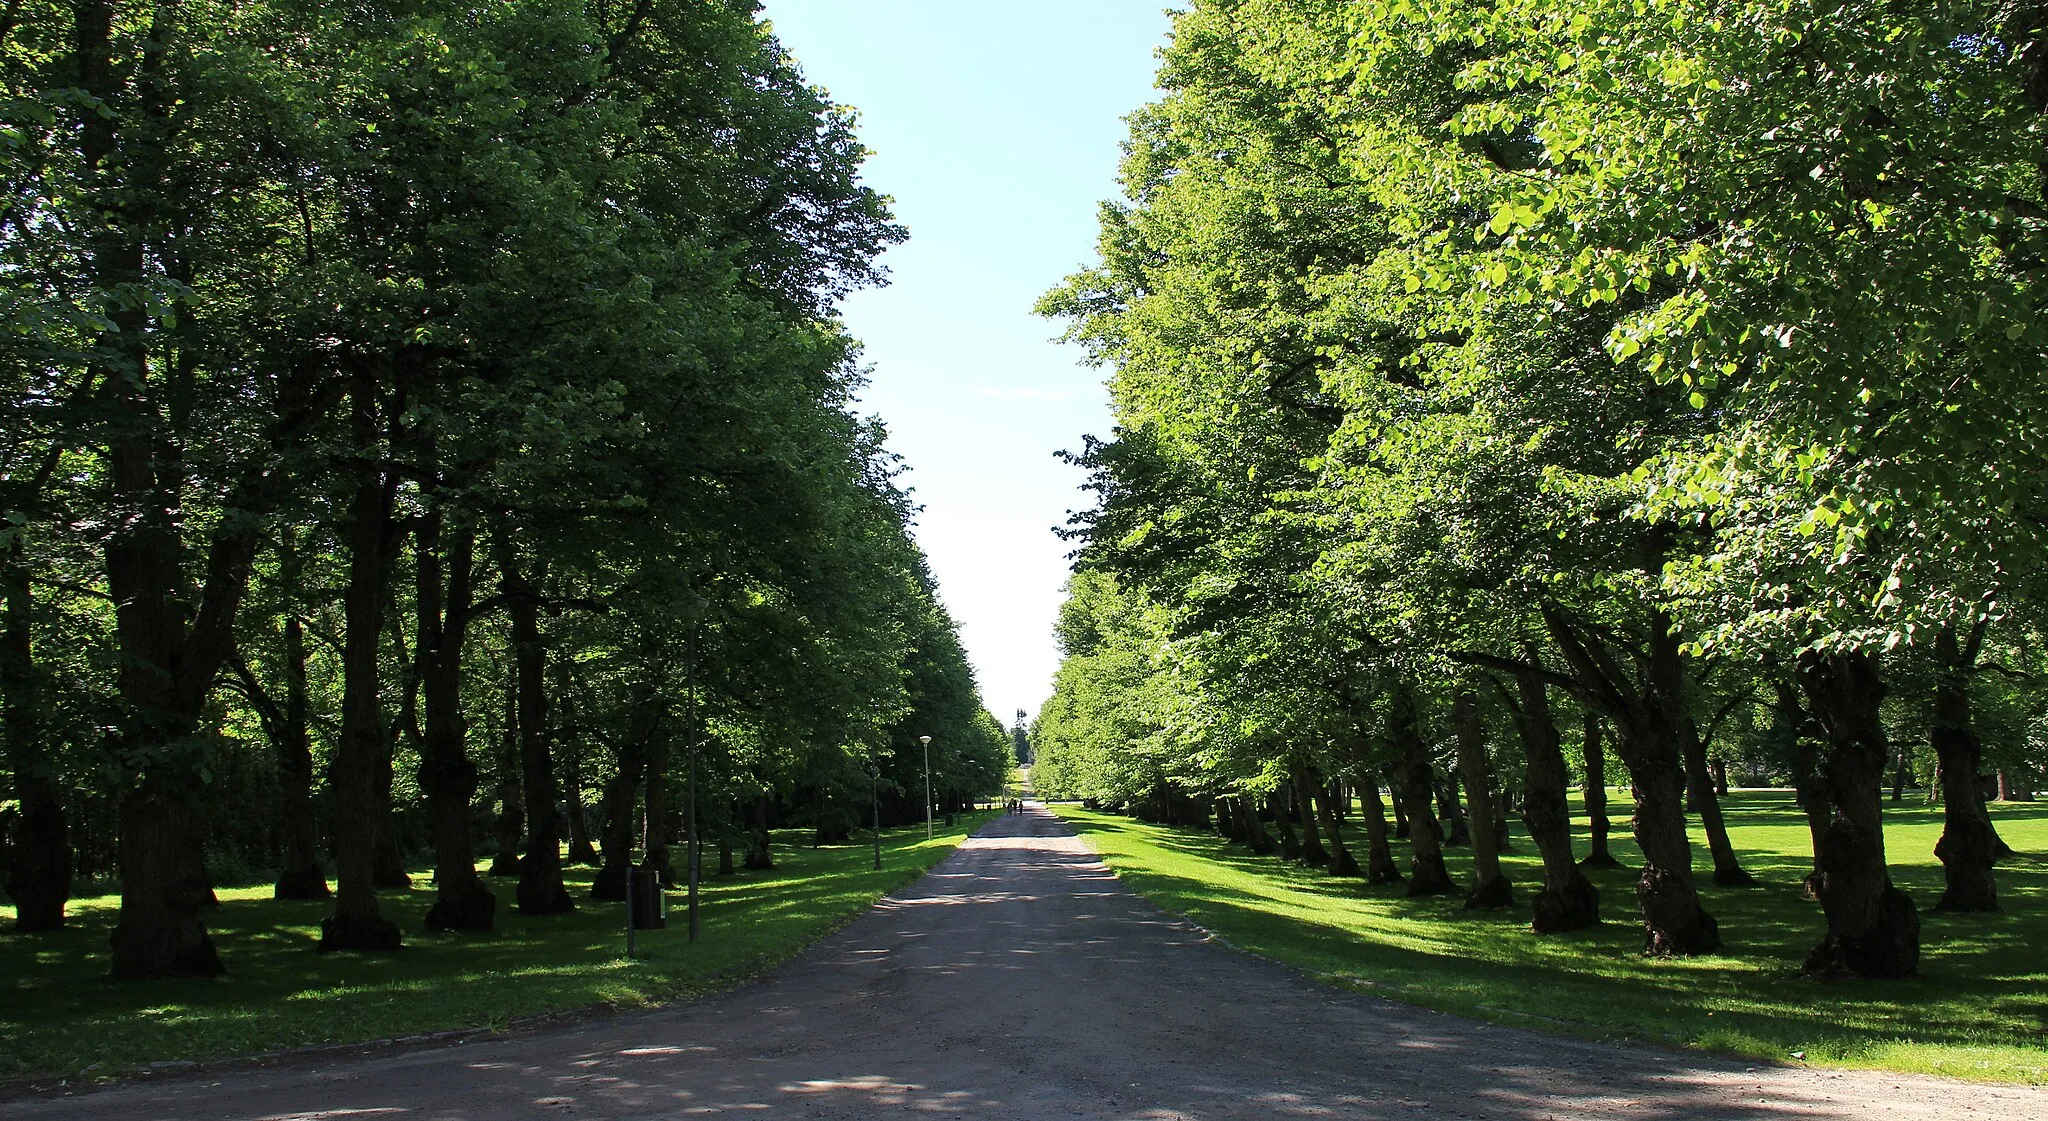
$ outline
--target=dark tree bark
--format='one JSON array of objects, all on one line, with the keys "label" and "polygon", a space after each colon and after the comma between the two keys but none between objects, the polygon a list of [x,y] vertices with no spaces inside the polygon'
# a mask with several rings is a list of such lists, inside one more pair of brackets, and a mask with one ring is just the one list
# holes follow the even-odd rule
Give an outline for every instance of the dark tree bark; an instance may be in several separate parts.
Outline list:
[{"label": "dark tree bark", "polygon": [[1727,763],[1724,759],[1716,758],[1710,762],[1714,790],[1717,796],[1726,797],[1729,792],[1729,784]]},{"label": "dark tree bark", "polygon": [[1611,824],[1607,811],[1606,751],[1601,739],[1602,720],[1598,713],[1589,707],[1583,712],[1582,760],[1585,776],[1583,788],[1584,801],[1589,821],[1589,854],[1580,861],[1584,867],[1619,867],[1621,863],[1612,856],[1609,845]]},{"label": "dark tree bark", "polygon": [[1226,840],[1236,840],[1238,836],[1230,799],[1223,798],[1216,800],[1215,831]]},{"label": "dark tree bark", "polygon": [[1396,839],[1408,839],[1412,835],[1406,807],[1401,793],[1403,781],[1398,772],[1398,766],[1388,766],[1384,772],[1394,824],[1393,835]]},{"label": "dark tree bark", "polygon": [[641,867],[655,869],[662,884],[672,886],[677,882],[669,840],[669,806],[671,753],[667,727],[658,719],[650,727],[650,737],[645,745],[646,791],[646,826],[645,851]]},{"label": "dark tree bark", "polygon": [[769,796],[766,791],[761,791],[753,799],[751,817],[751,842],[743,864],[749,870],[767,870],[773,868],[771,837],[768,826]]},{"label": "dark tree bark", "polygon": [[1332,786],[1316,782],[1313,774],[1308,774],[1309,790],[1315,812],[1329,841],[1329,871],[1336,876],[1358,876],[1362,871],[1345,843],[1342,833],[1342,821],[1335,811],[1336,799],[1332,797]]},{"label": "dark tree bark", "polygon": [[[1391,851],[1389,826],[1377,776],[1368,773],[1359,786],[1361,802],[1361,814],[1367,834],[1368,850],[1366,877],[1370,884],[1403,883],[1405,879]],[[1398,805],[1398,797],[1391,799]]]},{"label": "dark tree bark", "polygon": [[1974,733],[1969,688],[1988,620],[1980,620],[1960,646],[1952,625],[1944,626],[1936,637],[1936,678],[1932,697],[1931,741],[1940,763],[1945,829],[1934,851],[1943,866],[1946,885],[1936,910],[1964,912],[1987,912],[2000,910],[1993,871],[1999,839],[1989,817],[1978,778],[1982,768],[1982,749]]},{"label": "dark tree bark", "polygon": [[1881,816],[1882,773],[1890,755],[1879,711],[1885,691],[1875,658],[1861,653],[1807,654],[1800,656],[1799,681],[1824,736],[1819,772],[1833,809],[1820,853],[1817,893],[1828,922],[1827,934],[1806,959],[1805,971],[1817,977],[1897,978],[1915,974],[1919,956],[1919,915],[1910,897],[1891,883],[1886,865]]},{"label": "dark tree bark", "polygon": [[476,854],[470,827],[470,810],[478,784],[478,771],[467,753],[467,726],[462,709],[463,653],[473,605],[475,537],[466,526],[446,533],[443,513],[435,508],[422,519],[416,535],[417,655],[420,661],[424,722],[419,776],[435,852],[435,900],[423,920],[427,930],[493,930],[497,899],[476,872]]},{"label": "dark tree bark", "polygon": [[575,705],[575,692],[568,659],[556,659],[556,690],[559,700],[562,751],[564,758],[563,771],[566,785],[567,823],[569,841],[568,864],[597,867],[599,859],[590,834],[584,797],[583,765],[585,737],[578,727]]},{"label": "dark tree bark", "polygon": [[375,845],[373,852],[373,882],[379,890],[408,890],[411,886],[411,878],[405,867],[405,854],[391,795],[395,779],[393,754],[387,740],[376,770],[376,799],[383,809],[378,818]]},{"label": "dark tree bark", "polygon": [[1661,723],[1676,735],[1685,771],[1687,805],[1700,817],[1714,867],[1713,881],[1720,886],[1746,886],[1754,884],[1754,878],[1742,868],[1729,836],[1707,760],[1705,743],[1691,709],[1691,690],[1680,649],[1680,644],[1669,619],[1661,612],[1653,612],[1649,641],[1650,655],[1650,701],[1661,709]]},{"label": "dark tree bark", "polygon": [[494,877],[516,877],[521,874],[520,841],[526,831],[520,778],[520,741],[518,731],[517,672],[507,672],[505,681],[500,742],[495,762],[496,776],[494,796],[499,808],[494,824],[495,852],[488,874]]},{"label": "dark tree bark", "polygon": [[[236,669],[263,726],[277,764],[279,780],[278,825],[280,864],[272,895],[278,899],[325,900],[332,896],[319,855],[319,840],[311,796],[313,770],[303,622],[294,611],[286,616],[283,632],[282,653],[286,697],[281,707],[266,693],[244,661],[237,659]],[[284,563],[287,585],[297,584],[292,564]]]},{"label": "dark tree bark", "polygon": [[1454,889],[1442,856],[1440,834],[1435,811],[1433,773],[1419,727],[1419,717],[1412,688],[1404,682],[1396,690],[1388,714],[1388,738],[1398,762],[1394,766],[1400,782],[1393,793],[1398,803],[1405,803],[1411,834],[1411,858],[1407,894],[1411,897],[1449,893]]},{"label": "dark tree bark", "polygon": [[323,922],[319,950],[389,951],[399,949],[403,938],[397,925],[381,915],[374,879],[378,828],[388,808],[378,781],[391,749],[380,694],[379,647],[388,588],[387,541],[395,486],[382,464],[379,435],[381,406],[375,377],[367,365],[351,377],[351,436],[358,455],[345,539],[348,550],[348,581],[344,596],[342,729],[332,770],[336,869],[335,911]]},{"label": "dark tree bark", "polygon": [[1467,909],[1500,909],[1513,903],[1512,885],[1500,867],[1497,837],[1493,828],[1495,808],[1484,725],[1477,696],[1469,690],[1461,690],[1454,700],[1452,717],[1457,743],[1458,763],[1470,803],[1470,819],[1483,824],[1473,831],[1474,882],[1464,901]]},{"label": "dark tree bark", "polygon": [[[78,148],[86,186],[100,219],[87,238],[86,265],[91,286],[109,297],[107,330],[98,333],[88,360],[90,385],[100,387],[109,505],[122,514],[111,523],[103,551],[118,654],[118,729],[111,739],[113,760],[126,776],[117,795],[122,902],[112,941],[112,975],[119,980],[220,974],[224,969],[199,914],[211,895],[204,867],[197,805],[202,761],[192,746],[206,697],[233,647],[233,624],[258,546],[258,520],[233,515],[218,522],[204,555],[205,575],[194,611],[181,522],[186,482],[176,433],[167,431],[151,364],[151,299],[145,295],[145,235],[164,219],[151,208],[162,177],[159,138],[173,132],[156,67],[163,54],[160,41],[144,51],[133,97],[112,57],[114,5],[104,0],[81,0],[72,8],[77,85],[100,109],[79,113]],[[231,494],[223,505],[236,515],[254,505],[245,495]],[[147,122],[138,137],[121,131],[130,119]]]},{"label": "dark tree bark", "polygon": [[527,826],[527,843],[520,861],[520,878],[515,894],[519,911],[530,916],[572,912],[576,907],[562,879],[558,793],[550,747],[545,680],[546,649],[539,628],[540,588],[523,574],[509,528],[501,528],[497,536],[498,565],[510,622],[517,700],[520,775]]},{"label": "dark tree bark", "polygon": [[1305,765],[1297,764],[1292,769],[1292,792],[1295,805],[1299,808],[1303,822],[1303,830],[1301,859],[1308,863],[1328,866],[1332,857],[1322,842],[1318,816],[1315,810],[1314,787],[1309,770]]},{"label": "dark tree bark", "polygon": [[1300,859],[1304,850],[1294,828],[1286,799],[1286,788],[1278,787],[1269,794],[1267,800],[1268,808],[1274,819],[1276,831],[1280,839],[1280,854],[1283,860],[1294,861]]},{"label": "dark tree bark", "polygon": [[1435,810],[1440,814],[1443,825],[1441,844],[1446,847],[1461,847],[1471,844],[1472,827],[1464,811],[1462,781],[1455,768],[1448,768],[1441,777],[1433,776],[1432,786]]},{"label": "dark tree bark", "polygon": [[0,837],[11,858],[4,881],[16,909],[15,929],[24,934],[63,928],[71,887],[71,848],[68,824],[56,778],[58,762],[47,752],[40,727],[40,693],[34,662],[31,622],[32,600],[22,527],[16,526],[0,569],[0,579],[4,579],[5,611],[4,637],[0,637],[0,693],[5,695],[0,715],[19,814],[13,838]]},{"label": "dark tree bark", "polygon": [[1532,929],[1537,933],[1554,933],[1588,928],[1599,923],[1598,894],[1573,858],[1567,790],[1568,776],[1558,732],[1549,703],[1546,683],[1537,673],[1517,672],[1513,713],[1526,756],[1523,820],[1544,864],[1544,885],[1534,898]]},{"label": "dark tree bark", "polygon": [[[1604,711],[1616,731],[1616,751],[1631,774],[1637,802],[1632,830],[1645,862],[1636,889],[1644,924],[1646,952],[1659,956],[1707,953],[1721,948],[1717,922],[1700,904],[1691,869],[1691,854],[1684,813],[1685,768],[1670,708],[1657,700],[1658,689],[1641,685],[1625,672],[1598,637],[1584,630],[1556,604],[1543,605],[1546,626],[1572,672],[1583,699]],[[1677,666],[1661,665],[1653,653],[1646,676],[1653,682],[1674,680]],[[1650,628],[1669,630],[1672,622],[1661,611],[1650,612]],[[1654,648],[1668,658],[1677,653],[1674,644]]]},{"label": "dark tree bark", "polygon": [[596,900],[623,901],[626,897],[627,878],[631,864],[635,795],[645,769],[644,737],[635,734],[622,746],[616,774],[606,788],[602,805],[602,845],[598,870],[593,879],[589,897]]},{"label": "dark tree bark", "polygon": [[1278,846],[1266,829],[1251,795],[1240,793],[1237,797],[1233,820],[1242,832],[1241,839],[1255,855],[1268,855]]}]

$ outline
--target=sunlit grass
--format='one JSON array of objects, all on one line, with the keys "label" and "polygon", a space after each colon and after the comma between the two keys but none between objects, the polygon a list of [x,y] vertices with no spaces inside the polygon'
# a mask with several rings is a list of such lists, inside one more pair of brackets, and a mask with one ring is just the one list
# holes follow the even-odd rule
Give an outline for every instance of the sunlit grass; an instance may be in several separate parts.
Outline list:
[{"label": "sunlit grass", "polygon": [[488,935],[424,934],[420,923],[434,896],[429,874],[416,874],[413,890],[383,895],[384,912],[406,930],[406,947],[396,954],[318,954],[313,950],[328,903],[271,900],[268,886],[221,890],[222,907],[206,920],[230,972],[224,978],[116,984],[107,979],[107,940],[119,907],[115,895],[73,900],[68,928],[42,935],[0,935],[0,1079],[52,1075],[103,1076],[152,1062],[194,1060],[481,1027],[501,1028],[523,1018],[606,1006],[641,1007],[731,986],[791,956],[930,867],[991,814],[965,814],[929,842],[920,827],[883,834],[883,869],[873,871],[868,843],[808,848],[808,830],[777,835],[776,869],[702,881],[699,942],[688,943],[681,892],[671,892],[668,927],[637,932],[637,957],[625,959],[623,904],[589,902],[590,868],[571,868],[565,877],[580,907],[574,914],[529,919],[515,913],[510,880],[489,880],[499,898],[498,931]]},{"label": "sunlit grass", "polygon": [[[1941,831],[1940,810],[1912,802],[1886,805],[1887,845],[1895,879],[1923,908],[1921,975],[1901,982],[1818,983],[1800,976],[1799,965],[1825,926],[1818,905],[1802,896],[1801,879],[1812,865],[1804,817],[1783,792],[1745,791],[1725,801],[1734,844],[1760,886],[1718,889],[1706,881],[1704,838],[1694,835],[1703,896],[1729,944],[1725,953],[1688,960],[1650,960],[1641,955],[1632,870],[1592,870],[1608,923],[1596,931],[1541,937],[1527,932],[1529,894],[1540,881],[1540,861],[1519,826],[1503,866],[1517,885],[1517,907],[1502,913],[1465,913],[1460,897],[1408,900],[1397,887],[1377,887],[1246,852],[1209,833],[1164,828],[1066,806],[1058,806],[1133,888],[1248,950],[1294,964],[1325,981],[1444,1011],[1589,1038],[1645,1042],[1762,1058],[1929,1073],[1999,1081],[2048,1082],[2048,805],[1993,805],[2000,832],[2022,855],[1999,866],[2002,915],[1950,915],[1931,912],[1943,879],[1931,850]],[[1614,855],[1632,867],[1640,858],[1625,830],[1630,808],[1625,793],[1612,801]],[[1470,849],[1446,850],[1454,877],[1470,878]],[[1584,820],[1578,820],[1578,852],[1586,852]],[[1405,842],[1395,842],[1405,868]]]}]

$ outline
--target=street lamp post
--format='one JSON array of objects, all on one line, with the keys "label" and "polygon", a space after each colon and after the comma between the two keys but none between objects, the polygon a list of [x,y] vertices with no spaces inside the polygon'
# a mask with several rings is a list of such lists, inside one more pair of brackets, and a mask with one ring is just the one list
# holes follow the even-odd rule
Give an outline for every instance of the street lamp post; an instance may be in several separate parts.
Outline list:
[{"label": "street lamp post", "polygon": [[881,868],[879,837],[878,765],[870,759],[872,819],[873,868],[877,870]]},{"label": "street lamp post", "polygon": [[933,835],[933,811],[932,788],[929,748],[932,736],[927,735],[919,737],[920,742],[924,749],[924,761],[927,792],[926,802],[927,816],[927,838],[931,839]]}]

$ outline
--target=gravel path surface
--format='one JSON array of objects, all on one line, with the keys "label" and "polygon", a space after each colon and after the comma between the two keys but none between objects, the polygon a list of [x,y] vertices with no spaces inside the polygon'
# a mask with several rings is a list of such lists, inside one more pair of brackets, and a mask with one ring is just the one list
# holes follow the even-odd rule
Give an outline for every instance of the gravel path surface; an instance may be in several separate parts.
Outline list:
[{"label": "gravel path surface", "polygon": [[5,1103],[6,1121],[226,1118],[284,1121],[737,1117],[1200,1118],[1302,1117],[1563,1119],[1960,1118],[2037,1121],[2048,1117],[2048,1091],[1900,1076],[1766,1067],[1567,1040],[1473,1022],[1322,987],[1289,970],[1221,946],[1125,889],[1069,827],[1037,807],[993,823],[927,876],[758,983],[712,999],[524,1037],[302,1067],[239,1071]]}]

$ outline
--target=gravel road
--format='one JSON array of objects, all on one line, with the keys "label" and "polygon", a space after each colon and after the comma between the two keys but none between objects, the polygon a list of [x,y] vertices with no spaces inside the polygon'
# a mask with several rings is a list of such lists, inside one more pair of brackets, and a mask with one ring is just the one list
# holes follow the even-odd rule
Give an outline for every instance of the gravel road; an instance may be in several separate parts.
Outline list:
[{"label": "gravel road", "polygon": [[5,1103],[7,1121],[227,1118],[285,1121],[735,1117],[1202,1118],[1292,1117],[1554,1119],[1970,1118],[2003,1121],[2048,1119],[2048,1091],[1888,1075],[1766,1067],[1567,1040],[1473,1022],[1322,987],[1287,969],[1226,948],[1128,891],[1063,823],[1036,806],[992,823],[924,878],[754,985],[692,1004],[495,1041],[309,1065],[202,1075]]}]

